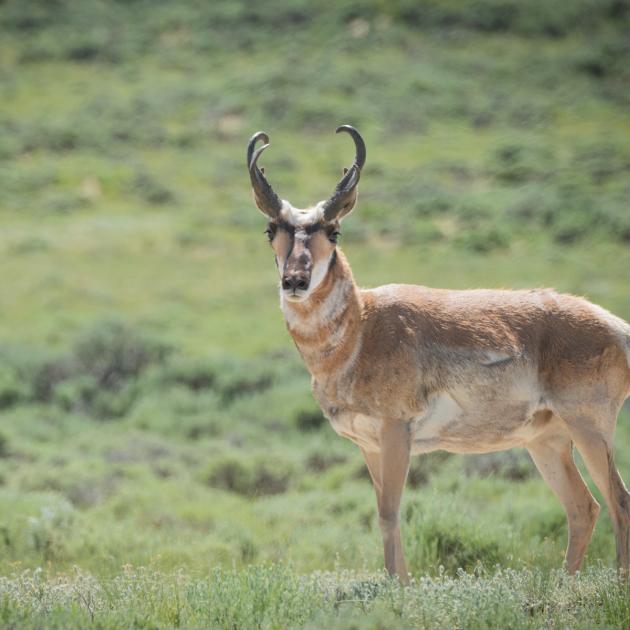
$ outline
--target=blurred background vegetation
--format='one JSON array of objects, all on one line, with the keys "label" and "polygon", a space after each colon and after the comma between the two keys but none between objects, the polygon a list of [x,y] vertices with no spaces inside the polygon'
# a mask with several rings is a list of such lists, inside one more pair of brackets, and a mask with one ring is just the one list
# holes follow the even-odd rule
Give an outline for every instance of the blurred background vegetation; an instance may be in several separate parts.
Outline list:
[{"label": "blurred background vegetation", "polygon": [[[205,572],[211,567],[283,560],[301,571],[342,567],[373,570],[381,567],[381,550],[372,492],[357,448],[333,434],[310,397],[308,378],[285,331],[277,304],[276,271],[263,234],[264,220],[252,204],[244,160],[246,141],[260,127],[270,134],[273,146],[265,155],[266,172],[279,194],[301,207],[327,197],[352,154],[351,142],[332,133],[337,124],[353,123],[366,137],[368,152],[358,208],[343,224],[342,245],[362,286],[400,281],[459,288],[552,286],[586,296],[630,320],[630,3],[626,0],[422,0],[265,0],[178,0],[0,0],[0,556],[3,572],[42,565],[55,572],[77,565],[96,574],[109,574],[127,563]],[[564,514],[523,451],[467,458],[435,454],[414,461],[403,511],[405,544],[413,573],[437,574],[439,568],[560,566],[566,533]],[[614,563],[613,539],[609,521],[602,517],[587,562]],[[622,472],[630,482],[630,413],[624,412],[616,439]]]}]

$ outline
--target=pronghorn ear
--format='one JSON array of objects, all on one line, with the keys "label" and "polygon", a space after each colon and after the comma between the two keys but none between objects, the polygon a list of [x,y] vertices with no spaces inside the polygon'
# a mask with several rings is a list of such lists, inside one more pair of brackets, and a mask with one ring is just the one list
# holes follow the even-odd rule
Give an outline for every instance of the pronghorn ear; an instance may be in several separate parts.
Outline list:
[{"label": "pronghorn ear", "polygon": [[[255,203],[259,210],[271,219],[277,218],[282,208],[282,202],[269,183],[264,174],[264,168],[258,167],[257,162],[263,152],[269,145],[269,138],[267,134],[261,131],[253,135],[250,140],[247,149],[247,164],[250,176]],[[256,149],[256,143],[261,139],[265,144]]]},{"label": "pronghorn ear", "polygon": [[355,186],[351,193],[343,200],[343,204],[337,215],[337,220],[341,220],[343,218],[352,211],[356,203],[358,196],[358,187]]},{"label": "pronghorn ear", "polygon": [[357,196],[357,186],[366,157],[366,150],[364,141],[356,129],[348,125],[342,125],[336,129],[336,133],[343,132],[348,133],[353,139],[355,146],[355,158],[350,168],[344,169],[342,178],[337,185],[333,194],[328,200],[323,203],[323,218],[329,222],[335,219],[340,219],[349,213],[353,208],[356,202]]},{"label": "pronghorn ear", "polygon": [[[344,217],[352,211],[356,203],[358,196],[358,188],[356,185],[345,197],[336,217],[336,221],[340,221]],[[349,169],[345,167],[342,169],[344,177],[348,173]]]}]

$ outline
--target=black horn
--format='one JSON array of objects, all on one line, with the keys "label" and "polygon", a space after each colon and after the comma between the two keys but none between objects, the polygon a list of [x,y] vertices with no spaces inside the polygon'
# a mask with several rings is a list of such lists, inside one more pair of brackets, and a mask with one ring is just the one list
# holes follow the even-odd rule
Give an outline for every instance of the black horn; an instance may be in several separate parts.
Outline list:
[{"label": "black horn", "polygon": [[[259,131],[252,136],[247,147],[247,163],[253,190],[256,204],[260,210],[271,218],[276,218],[279,214],[282,207],[282,203],[280,199],[276,194],[264,175],[262,170],[257,166],[257,162],[260,156],[269,145],[269,137],[265,132]],[[259,139],[265,143],[255,150],[255,146]]]},{"label": "black horn", "polygon": [[340,218],[349,212],[354,205],[357,195],[357,186],[360,176],[361,170],[365,164],[366,156],[366,149],[364,141],[358,131],[350,125],[343,125],[336,128],[336,133],[344,132],[350,134],[355,144],[356,151],[354,161],[349,169],[344,169],[344,175],[337,185],[332,197],[324,203],[324,216],[325,220],[330,221]]}]

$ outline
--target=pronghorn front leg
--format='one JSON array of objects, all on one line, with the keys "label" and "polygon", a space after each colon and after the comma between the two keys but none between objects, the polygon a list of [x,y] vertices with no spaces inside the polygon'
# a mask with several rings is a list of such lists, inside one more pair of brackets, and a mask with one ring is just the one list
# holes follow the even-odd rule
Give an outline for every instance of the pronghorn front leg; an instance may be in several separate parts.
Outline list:
[{"label": "pronghorn front leg", "polygon": [[380,525],[383,541],[386,570],[391,574],[397,574],[401,582],[408,583],[409,579],[401,544],[399,510],[402,494],[408,473],[410,453],[410,444],[409,427],[407,423],[400,421],[385,421],[382,426],[380,436],[380,464],[381,482],[380,493],[377,492]]},{"label": "pronghorn front leg", "polygon": [[[368,451],[361,449],[372,481],[376,497],[381,529],[383,534],[383,540],[386,559],[388,552],[388,545],[382,517],[383,511],[382,504],[382,477],[381,452]],[[408,582],[406,569],[400,543],[400,534],[398,530],[396,537],[394,549],[394,555],[400,558],[402,563],[401,569],[402,574],[395,567],[395,559],[393,563],[394,570],[391,569],[389,564],[386,565],[391,573],[398,573],[401,580],[406,583]]]},{"label": "pronghorn front leg", "polygon": [[361,450],[373,484],[377,501],[377,505],[380,510],[382,486],[381,461],[381,457],[380,452],[371,451],[367,451],[361,448]]}]

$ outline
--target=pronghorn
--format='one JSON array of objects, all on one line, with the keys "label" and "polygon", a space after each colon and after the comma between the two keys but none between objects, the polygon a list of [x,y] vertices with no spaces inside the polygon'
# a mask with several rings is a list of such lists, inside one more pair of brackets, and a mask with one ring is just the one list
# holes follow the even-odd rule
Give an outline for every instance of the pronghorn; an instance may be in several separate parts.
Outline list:
[{"label": "pronghorn", "polygon": [[630,324],[584,299],[547,289],[525,290],[442,290],[413,285],[393,284],[366,290],[357,288],[349,264],[337,244],[341,219],[351,211],[357,200],[357,186],[366,157],[365,142],[354,128],[346,124],[335,131],[349,133],[357,149],[353,164],[345,171],[331,198],[306,209],[298,209],[276,195],[257,162],[270,141],[263,131],[252,136],[247,149],[247,162],[256,205],[268,218],[267,232],[280,277],[280,302],[288,330],[311,375],[313,394],[336,432],[360,446],[375,489],[387,571],[408,582],[399,529],[399,507],[411,456],[440,449],[455,453],[483,453],[518,447],[526,447],[539,471],[562,503],[568,519],[568,543],[564,565],[571,574],[579,569],[599,513],[599,505],[589,491],[573,460],[573,445],[578,449],[609,510],[615,531],[618,568],[627,575],[630,520],[630,496],[613,462],[613,436],[618,413],[630,390]]}]

